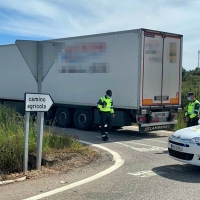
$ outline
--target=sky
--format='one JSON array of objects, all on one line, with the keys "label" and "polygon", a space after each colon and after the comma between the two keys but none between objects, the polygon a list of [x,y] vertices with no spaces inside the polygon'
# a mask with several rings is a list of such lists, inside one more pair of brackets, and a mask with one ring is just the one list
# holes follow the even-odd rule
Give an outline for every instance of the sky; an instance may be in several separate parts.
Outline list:
[{"label": "sky", "polygon": [[200,50],[200,0],[5,0],[0,2],[0,45],[9,44],[14,44],[16,39],[39,40],[61,38],[111,32],[143,28],[168,32],[175,33],[183,35],[183,56],[182,65],[187,70],[195,69],[198,65],[198,50]]}]

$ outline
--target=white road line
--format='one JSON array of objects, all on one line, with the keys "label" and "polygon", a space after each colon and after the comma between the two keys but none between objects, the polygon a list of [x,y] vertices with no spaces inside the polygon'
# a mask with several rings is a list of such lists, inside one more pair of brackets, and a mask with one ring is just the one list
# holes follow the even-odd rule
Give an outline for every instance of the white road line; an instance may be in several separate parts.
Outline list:
[{"label": "white road line", "polygon": [[169,142],[167,142],[153,139],[147,139],[140,137],[130,135],[132,136],[129,137],[138,139],[142,140],[146,140],[153,141],[161,143],[165,143],[165,144]]},{"label": "white road line", "polygon": [[[135,150],[141,152],[156,151],[158,151],[163,150],[161,151],[165,150],[163,151],[167,150],[167,149],[159,147],[158,147],[147,145],[151,147],[149,148],[137,148],[120,142],[114,142],[116,143],[127,147]],[[141,145],[148,146],[143,144],[138,143],[136,143]]]},{"label": "white road line", "polygon": [[173,132],[174,131],[169,131],[161,130],[157,132],[172,134]]},{"label": "white road line", "polygon": [[116,143],[124,146],[135,150],[138,151],[143,152],[147,149],[141,148],[136,148],[129,145],[127,145],[123,143],[119,142],[114,142]]},{"label": "white road line", "polygon": [[140,137],[134,136],[130,136],[133,138],[139,139],[142,140],[146,140],[153,141],[161,143],[168,143],[163,141],[151,139],[145,139]]},{"label": "white road line", "polygon": [[168,148],[164,148],[156,146],[150,145],[139,143],[134,142],[130,141],[126,141],[129,143],[132,143],[137,145],[148,146],[155,149],[162,150],[168,150]]},{"label": "white road line", "polygon": [[97,174],[82,180],[65,186],[63,187],[58,188],[45,193],[40,194],[29,198],[23,199],[26,200],[36,200],[44,198],[70,189],[81,185],[92,181],[102,177],[114,171],[120,167],[124,164],[124,161],[118,153],[110,149],[100,145],[91,143],[85,141],[79,140],[79,142],[86,144],[88,144],[95,147],[102,149],[112,154],[113,155],[113,159],[115,162],[115,164],[107,169]]},{"label": "white road line", "polygon": [[157,140],[151,139],[141,139],[143,140],[156,141],[154,142],[165,143],[166,145],[167,142]]},{"label": "white road line", "polygon": [[[130,137],[132,138],[136,138],[141,140],[139,141],[147,140],[159,142],[164,143],[168,143],[166,142],[157,140],[147,139],[141,139],[140,137],[132,136]],[[116,139],[109,139],[109,141],[114,141],[112,142],[117,141],[119,140]],[[102,138],[100,136],[96,136],[98,138]]]},{"label": "white road line", "polygon": [[165,174],[165,172],[159,171],[145,170],[147,171],[141,171],[133,173],[128,173],[126,174],[131,175],[139,177],[149,177],[158,175]]},{"label": "white road line", "polygon": [[[139,143],[128,141],[126,142],[131,143],[138,145],[151,147],[149,148],[141,148],[141,147],[139,148],[128,145],[121,142],[115,142],[119,140],[114,139],[109,139],[109,141],[119,144],[132,149],[140,152],[156,151],[160,151],[160,150],[164,151],[168,150],[168,148],[164,148],[156,146],[149,145],[145,144]],[[101,138],[100,136],[96,136],[97,138]]]},{"label": "white road line", "polygon": [[[113,139],[109,139],[110,142],[111,140],[111,142],[119,144],[129,148],[133,149],[137,151],[143,152],[146,150],[143,148],[136,148],[132,146],[124,144],[125,143],[119,142],[115,142],[119,140]],[[96,136],[97,138],[101,138],[102,137]]]}]

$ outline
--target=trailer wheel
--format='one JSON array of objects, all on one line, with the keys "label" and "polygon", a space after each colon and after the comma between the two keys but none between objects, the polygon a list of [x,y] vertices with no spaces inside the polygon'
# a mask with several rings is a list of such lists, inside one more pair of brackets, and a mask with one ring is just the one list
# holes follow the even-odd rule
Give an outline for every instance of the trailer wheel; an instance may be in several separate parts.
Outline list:
[{"label": "trailer wheel", "polygon": [[77,109],[74,114],[74,121],[75,127],[79,130],[88,130],[90,128],[91,124],[89,111],[87,110]]},{"label": "trailer wheel", "polygon": [[69,127],[71,124],[71,120],[72,120],[70,111],[66,108],[62,107],[59,107],[56,111],[55,118],[56,116],[56,125],[63,128],[65,127]]}]

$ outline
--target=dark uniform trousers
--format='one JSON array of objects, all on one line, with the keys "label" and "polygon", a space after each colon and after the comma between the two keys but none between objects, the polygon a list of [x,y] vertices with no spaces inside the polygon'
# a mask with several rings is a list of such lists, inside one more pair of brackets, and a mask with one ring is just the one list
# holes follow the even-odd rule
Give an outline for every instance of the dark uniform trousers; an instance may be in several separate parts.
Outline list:
[{"label": "dark uniform trousers", "polygon": [[[107,134],[110,130],[112,126],[112,113],[110,112],[104,112],[100,111],[100,120],[101,130],[101,134],[103,135]],[[105,129],[105,125],[107,121],[107,126]]]},{"label": "dark uniform trousers", "polygon": [[187,127],[195,126],[199,124],[198,123],[199,117],[194,117],[196,118],[189,119],[189,121],[187,123]]}]

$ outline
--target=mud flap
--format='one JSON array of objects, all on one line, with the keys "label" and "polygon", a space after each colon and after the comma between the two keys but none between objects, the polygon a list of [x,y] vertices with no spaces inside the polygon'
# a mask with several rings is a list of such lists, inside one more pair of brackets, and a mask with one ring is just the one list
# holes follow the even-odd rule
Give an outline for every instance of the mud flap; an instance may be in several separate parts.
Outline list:
[{"label": "mud flap", "polygon": [[146,132],[157,131],[162,130],[173,131],[175,126],[175,124],[171,124],[161,125],[157,125],[149,126],[141,127],[141,124],[139,124],[139,132]]}]

